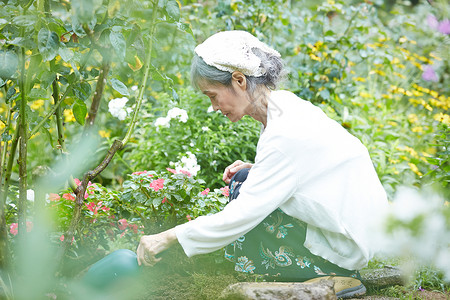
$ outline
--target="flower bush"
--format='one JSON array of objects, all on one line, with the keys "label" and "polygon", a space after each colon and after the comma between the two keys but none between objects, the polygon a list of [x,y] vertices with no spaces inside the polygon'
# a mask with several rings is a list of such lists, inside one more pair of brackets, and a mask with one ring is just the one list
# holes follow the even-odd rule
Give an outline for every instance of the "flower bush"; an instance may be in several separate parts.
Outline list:
[{"label": "flower bush", "polygon": [[215,189],[212,191],[208,188],[204,188],[204,181],[183,170],[178,171],[167,167],[165,171],[161,172],[151,171],[145,171],[135,172],[130,175],[128,180],[124,181],[120,198],[122,202],[120,206],[130,214],[130,218],[140,220],[148,230],[147,232],[159,232],[163,228],[167,228],[185,222],[201,215],[205,215],[218,212],[222,209],[227,202],[226,193],[220,189]]}]

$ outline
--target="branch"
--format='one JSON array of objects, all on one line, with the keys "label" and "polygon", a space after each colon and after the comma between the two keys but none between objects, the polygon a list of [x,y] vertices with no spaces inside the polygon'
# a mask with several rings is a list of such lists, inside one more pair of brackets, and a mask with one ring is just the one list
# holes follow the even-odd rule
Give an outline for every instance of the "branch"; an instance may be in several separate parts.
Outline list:
[{"label": "branch", "polygon": [[106,80],[110,67],[110,63],[107,59],[103,58],[103,61],[99,76],[97,82],[96,88],[88,116],[88,118],[85,124],[84,131],[85,132],[91,127],[94,125],[100,102],[102,98],[106,82]]}]

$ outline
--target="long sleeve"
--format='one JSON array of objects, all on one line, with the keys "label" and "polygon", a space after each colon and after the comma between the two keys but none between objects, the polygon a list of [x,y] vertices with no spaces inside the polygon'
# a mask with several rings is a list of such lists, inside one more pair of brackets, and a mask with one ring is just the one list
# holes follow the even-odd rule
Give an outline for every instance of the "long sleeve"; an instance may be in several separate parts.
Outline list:
[{"label": "long sleeve", "polygon": [[227,205],[224,210],[213,215],[200,217],[194,220],[176,227],[176,234],[179,242],[188,256],[211,252],[227,245],[252,229],[293,194],[297,185],[295,173],[289,160],[277,147],[269,147],[258,153],[253,167],[249,173],[248,177],[241,187],[239,197]]}]

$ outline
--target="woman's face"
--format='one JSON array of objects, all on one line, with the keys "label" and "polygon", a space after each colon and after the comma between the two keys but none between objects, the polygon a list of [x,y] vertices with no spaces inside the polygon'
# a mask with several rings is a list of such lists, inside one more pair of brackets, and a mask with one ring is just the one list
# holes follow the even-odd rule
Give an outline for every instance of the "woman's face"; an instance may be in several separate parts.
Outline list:
[{"label": "woman's face", "polygon": [[248,114],[247,110],[250,104],[249,97],[246,88],[246,78],[241,72],[234,72],[232,76],[231,86],[226,86],[219,84],[204,83],[199,85],[202,92],[210,98],[212,106],[215,111],[220,110],[222,114],[229,118],[230,121],[235,122],[239,121],[243,116]]}]

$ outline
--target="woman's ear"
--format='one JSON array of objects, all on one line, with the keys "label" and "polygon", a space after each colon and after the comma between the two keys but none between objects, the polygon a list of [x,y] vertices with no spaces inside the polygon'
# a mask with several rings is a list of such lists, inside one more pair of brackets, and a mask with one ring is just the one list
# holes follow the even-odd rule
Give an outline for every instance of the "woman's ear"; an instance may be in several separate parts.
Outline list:
[{"label": "woman's ear", "polygon": [[232,83],[236,84],[241,90],[246,91],[246,78],[244,74],[238,71],[234,71],[232,74]]}]

